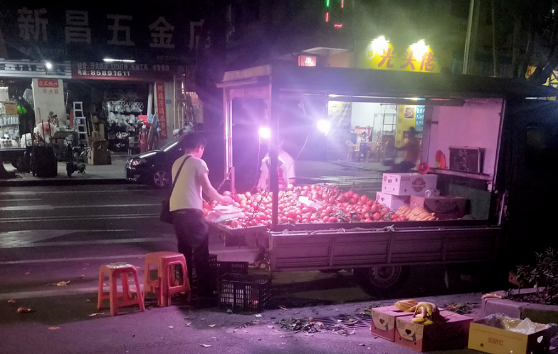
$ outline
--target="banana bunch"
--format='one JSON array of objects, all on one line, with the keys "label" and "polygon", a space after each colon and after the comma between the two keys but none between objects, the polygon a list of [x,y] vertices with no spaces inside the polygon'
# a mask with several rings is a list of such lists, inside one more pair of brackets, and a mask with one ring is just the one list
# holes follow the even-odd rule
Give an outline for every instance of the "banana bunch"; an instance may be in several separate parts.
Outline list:
[{"label": "banana bunch", "polygon": [[420,207],[414,207],[411,212],[408,214],[407,219],[411,221],[431,221],[436,220],[434,213],[428,213],[424,208]]},{"label": "banana bunch", "polygon": [[405,205],[401,206],[395,213],[397,216],[401,216],[408,217],[412,210],[411,208]]},{"label": "banana bunch", "polygon": [[418,304],[417,300],[411,299],[407,300],[405,300],[397,301],[394,305],[395,307],[401,311],[406,312],[413,312]]},{"label": "banana bunch", "polygon": [[424,325],[430,325],[434,323],[433,319],[440,316],[439,310],[435,304],[428,302],[419,302],[414,309],[414,314],[412,322]]}]

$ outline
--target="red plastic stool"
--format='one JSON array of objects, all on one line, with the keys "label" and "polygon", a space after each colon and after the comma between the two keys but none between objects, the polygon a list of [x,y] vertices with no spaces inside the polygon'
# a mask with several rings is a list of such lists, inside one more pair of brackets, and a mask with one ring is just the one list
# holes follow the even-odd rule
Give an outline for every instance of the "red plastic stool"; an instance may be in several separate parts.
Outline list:
[{"label": "red plastic stool", "polygon": [[[144,285],[144,299],[148,292],[155,293],[158,298],[158,306],[169,306],[171,302],[171,295],[184,292],[188,294],[188,300],[191,300],[191,290],[188,275],[188,269],[184,255],[180,253],[170,252],[157,252],[147,254],[145,260]],[[174,274],[174,265],[182,265],[183,283],[176,285],[177,281]],[[150,266],[156,266],[158,274],[156,280],[150,280]]]},{"label": "red plastic stool", "polygon": [[[110,299],[110,307],[111,315],[116,316],[119,309],[117,308],[132,305],[139,305],[142,312],[145,308],[141,292],[139,280],[136,268],[132,265],[127,263],[114,263],[101,266],[99,273],[98,309],[102,309],[102,301],[106,299]],[[129,288],[128,279],[128,274],[132,273],[134,278],[136,289],[136,297],[135,299]],[[109,287],[110,291],[108,295],[104,295],[104,288],[103,284],[105,275],[109,276]],[[120,274],[122,285],[122,293],[118,293],[117,284],[117,279]],[[120,297],[123,301],[118,301]]]}]

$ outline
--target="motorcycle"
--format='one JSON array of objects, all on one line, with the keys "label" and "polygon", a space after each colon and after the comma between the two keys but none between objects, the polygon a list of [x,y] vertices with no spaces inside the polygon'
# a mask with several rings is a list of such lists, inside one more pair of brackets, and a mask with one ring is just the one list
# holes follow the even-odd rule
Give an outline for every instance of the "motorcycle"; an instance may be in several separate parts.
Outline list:
[{"label": "motorcycle", "polygon": [[86,165],[87,153],[87,149],[85,149],[81,146],[74,146],[73,139],[71,136],[66,139],[66,166],[67,176],[71,177],[74,172],[85,173]]}]

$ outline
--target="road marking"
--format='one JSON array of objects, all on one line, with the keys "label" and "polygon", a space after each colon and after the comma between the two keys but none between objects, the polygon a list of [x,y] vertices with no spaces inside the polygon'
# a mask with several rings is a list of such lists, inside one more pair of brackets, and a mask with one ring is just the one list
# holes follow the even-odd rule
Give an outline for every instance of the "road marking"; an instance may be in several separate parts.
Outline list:
[{"label": "road marking", "polygon": [[157,218],[161,215],[159,214],[112,214],[110,215],[82,216],[78,216],[54,217],[20,217],[4,218],[0,218],[0,223],[16,223],[39,222],[43,222],[47,221],[52,222],[64,221],[95,220],[123,219],[132,219]]},{"label": "road marking", "polygon": [[152,203],[148,204],[115,204],[93,205],[66,205],[62,206],[42,205],[13,206],[4,207],[0,207],[0,211],[7,211],[42,210],[64,209],[87,208],[99,208],[130,207],[160,206],[160,203]]},{"label": "road marking", "polygon": [[[19,230],[15,231],[11,231],[0,233],[0,248],[15,248],[20,247],[37,242],[51,239],[70,234],[81,233],[88,233],[92,234],[101,232],[102,233],[107,233],[107,230]],[[119,229],[115,230],[110,230],[110,232],[124,232],[135,231],[132,229]]]},{"label": "road marking", "polygon": [[32,248],[41,247],[64,246],[73,246],[88,245],[111,244],[141,243],[154,242],[167,242],[171,237],[157,237],[155,238],[136,238],[122,239],[102,240],[80,241],[41,242],[26,244],[12,244],[4,245],[0,246],[0,248],[6,249],[7,248]]},{"label": "road marking", "polygon": [[43,200],[40,198],[22,198],[18,199],[0,199],[0,202],[13,202],[30,201],[38,201]]},{"label": "road marking", "polygon": [[76,262],[97,260],[114,259],[144,258],[145,258],[146,254],[139,254],[137,255],[123,255],[111,256],[89,257],[63,258],[51,259],[33,259],[10,261],[4,261],[0,262],[0,265],[9,265],[41,263],[48,263],[71,262]]},{"label": "road marking", "polygon": [[53,209],[55,208],[50,205],[28,205],[26,206],[18,206],[0,207],[1,212],[2,211],[16,211],[35,210],[55,210]]},{"label": "road marking", "polygon": [[[98,287],[94,287],[72,288],[69,286],[61,288],[52,290],[45,290],[22,292],[4,293],[0,293],[0,300],[19,299],[34,298],[41,298],[59,296],[68,296],[84,294],[98,294]],[[122,287],[118,285],[118,291],[122,293]],[[143,284],[140,284],[140,288],[143,289]]]},{"label": "road marking", "polygon": [[124,192],[145,191],[149,191],[149,189],[118,189],[116,190],[97,190],[85,191],[81,190],[59,191],[10,191],[2,192],[2,195],[27,195],[48,194],[64,194],[87,193],[119,193]]}]

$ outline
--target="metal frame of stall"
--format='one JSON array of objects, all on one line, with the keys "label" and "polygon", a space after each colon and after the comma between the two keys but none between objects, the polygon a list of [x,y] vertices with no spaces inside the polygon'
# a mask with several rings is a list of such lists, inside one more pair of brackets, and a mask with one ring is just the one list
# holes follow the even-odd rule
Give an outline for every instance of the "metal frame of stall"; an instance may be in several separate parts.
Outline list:
[{"label": "metal frame of stall", "polygon": [[[396,104],[417,104],[416,97],[421,98],[420,105],[426,106],[425,121],[431,112],[428,108],[432,106],[462,106],[465,99],[500,98],[505,100],[509,97],[517,97],[548,98],[556,95],[556,89],[516,80],[455,75],[398,72],[358,69],[312,67],[298,67],[286,64],[260,66],[237,71],[226,72],[222,82],[216,85],[223,89],[223,105],[225,152],[225,178],[230,179],[231,191],[235,191],[235,186],[232,144],[232,103],[234,98],[262,98],[268,107],[269,126],[272,132],[270,148],[271,170],[276,170],[278,161],[277,155],[279,123],[279,106],[282,99],[323,98],[325,105],[329,101],[360,102],[370,102]],[[272,204],[272,230],[278,230],[278,175],[271,173],[270,186],[273,193]],[[316,228],[305,224],[305,228]]]}]

